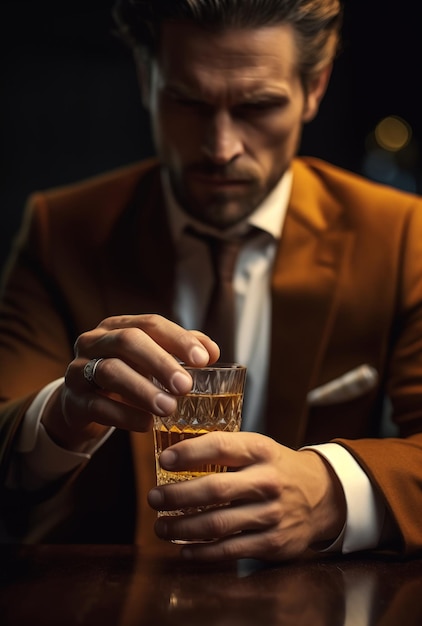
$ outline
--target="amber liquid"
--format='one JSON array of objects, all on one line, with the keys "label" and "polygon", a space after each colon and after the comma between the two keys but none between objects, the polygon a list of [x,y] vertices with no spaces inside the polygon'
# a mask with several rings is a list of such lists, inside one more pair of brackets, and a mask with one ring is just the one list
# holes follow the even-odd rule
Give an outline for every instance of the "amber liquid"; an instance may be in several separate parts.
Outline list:
[{"label": "amber liquid", "polygon": [[[187,471],[172,472],[165,470],[160,466],[159,459],[161,453],[167,448],[185,439],[192,439],[216,430],[236,431],[240,430],[242,394],[215,394],[211,395],[199,394],[189,394],[179,398],[177,411],[173,415],[163,418],[154,417],[154,434],[157,484],[160,485],[189,480],[213,473],[226,471],[226,467],[214,464],[207,464],[192,468]],[[166,514],[179,515],[187,511],[178,510]]]},{"label": "amber liquid", "polygon": [[157,482],[159,485],[193,479],[212,472],[219,472],[224,470],[223,466],[210,464],[199,466],[188,471],[170,472],[162,469],[159,463],[159,457],[162,451],[180,441],[197,437],[210,432],[202,429],[196,430],[188,428],[183,432],[173,427],[169,430],[162,426],[159,430],[154,431],[155,438],[156,456]]}]

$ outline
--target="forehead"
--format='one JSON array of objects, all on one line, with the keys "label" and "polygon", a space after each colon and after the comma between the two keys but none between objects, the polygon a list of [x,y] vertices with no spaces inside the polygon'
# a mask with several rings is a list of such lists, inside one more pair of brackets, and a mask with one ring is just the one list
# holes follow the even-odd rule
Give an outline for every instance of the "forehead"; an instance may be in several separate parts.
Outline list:
[{"label": "forehead", "polygon": [[268,84],[288,86],[292,80],[297,79],[297,49],[293,29],[287,24],[256,28],[229,28],[220,32],[208,31],[190,23],[174,22],[163,24],[160,36],[160,42],[157,58],[157,67],[161,82],[166,85],[179,85],[199,89],[204,92],[223,89],[231,91],[250,91]]}]

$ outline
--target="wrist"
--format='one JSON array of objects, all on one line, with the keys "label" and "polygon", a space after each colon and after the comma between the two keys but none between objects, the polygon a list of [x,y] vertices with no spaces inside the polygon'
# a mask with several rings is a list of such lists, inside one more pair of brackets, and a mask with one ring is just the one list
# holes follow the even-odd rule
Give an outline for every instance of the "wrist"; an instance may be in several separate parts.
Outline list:
[{"label": "wrist", "polygon": [[76,427],[68,422],[65,417],[62,410],[62,400],[63,384],[52,394],[44,409],[41,421],[48,435],[55,444],[67,450],[78,452],[84,452],[87,446],[94,440],[100,439],[109,429],[105,426],[92,422],[87,423],[80,427]]},{"label": "wrist", "polygon": [[315,480],[313,489],[314,499],[312,509],[312,547],[317,546],[319,550],[322,545],[332,543],[339,536],[343,529],[347,518],[347,509],[345,495],[340,481],[332,467],[324,457],[317,452],[309,449],[300,452],[309,455],[309,460],[310,468]]}]

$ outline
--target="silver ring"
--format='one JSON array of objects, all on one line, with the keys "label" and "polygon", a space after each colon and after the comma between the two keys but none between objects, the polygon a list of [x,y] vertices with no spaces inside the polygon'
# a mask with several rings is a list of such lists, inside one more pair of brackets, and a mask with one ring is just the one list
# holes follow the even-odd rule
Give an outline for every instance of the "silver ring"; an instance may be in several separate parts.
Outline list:
[{"label": "silver ring", "polygon": [[90,384],[96,387],[101,388],[95,380],[95,374],[99,363],[105,359],[102,358],[94,358],[87,362],[83,370],[84,379]]}]

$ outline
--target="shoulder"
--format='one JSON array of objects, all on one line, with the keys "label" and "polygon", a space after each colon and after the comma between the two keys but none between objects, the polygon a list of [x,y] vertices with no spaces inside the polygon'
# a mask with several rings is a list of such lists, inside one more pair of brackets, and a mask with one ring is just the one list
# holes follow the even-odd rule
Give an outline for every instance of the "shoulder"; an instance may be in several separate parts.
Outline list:
[{"label": "shoulder", "polygon": [[88,204],[93,211],[98,205],[110,205],[117,206],[127,202],[141,183],[158,176],[159,168],[158,162],[154,159],[149,159],[144,161],[124,166],[63,186],[35,192],[31,195],[30,200],[37,201],[60,210],[64,210],[68,207],[73,211]]},{"label": "shoulder", "polygon": [[119,223],[135,204],[138,211],[143,207],[156,205],[160,187],[160,166],[154,158],[119,168],[64,186],[34,192],[28,199],[20,229],[16,241],[17,249],[28,244],[44,250],[69,245],[83,249],[100,245],[111,237]]},{"label": "shoulder", "polygon": [[[112,231],[120,218],[139,197],[144,201],[144,205],[151,201],[153,195],[156,200],[160,184],[159,163],[153,158],[144,161],[121,167],[71,184],[32,193],[28,200],[24,216],[23,231],[34,229],[48,237],[56,236],[65,237],[67,233],[78,233],[79,237],[87,236],[102,239]],[[142,204],[141,199],[138,204]]]},{"label": "shoulder", "polygon": [[294,178],[294,201],[301,211],[309,210],[324,215],[328,223],[339,220],[353,228],[364,229],[369,233],[376,232],[391,236],[394,230],[400,231],[407,228],[411,222],[418,231],[422,230],[422,197],[418,195],[367,179],[362,176],[313,157],[302,157],[294,160],[293,166]]},{"label": "shoulder", "polygon": [[338,199],[344,205],[365,208],[379,206],[390,207],[403,207],[413,205],[422,205],[422,198],[416,194],[408,192],[380,183],[368,179],[363,176],[339,167],[315,157],[302,157],[295,159],[294,166],[295,175],[301,180],[306,180],[314,185],[315,190],[319,189],[321,193],[325,192]]}]

